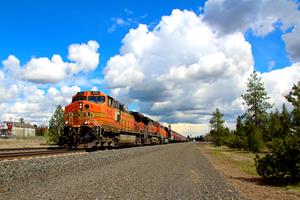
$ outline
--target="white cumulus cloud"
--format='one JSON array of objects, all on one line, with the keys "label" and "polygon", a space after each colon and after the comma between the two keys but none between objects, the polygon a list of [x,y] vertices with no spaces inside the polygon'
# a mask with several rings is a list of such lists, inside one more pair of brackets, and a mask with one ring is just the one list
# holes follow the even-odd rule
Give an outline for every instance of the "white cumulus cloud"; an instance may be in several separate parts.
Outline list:
[{"label": "white cumulus cloud", "polygon": [[69,64],[71,68],[71,73],[77,73],[81,71],[87,72],[95,70],[99,63],[99,53],[97,53],[99,46],[99,44],[95,41],[90,41],[86,44],[74,44],[70,45],[69,49],[69,53],[68,56],[69,60],[73,61],[74,63]]},{"label": "white cumulus cloud", "polygon": [[[250,43],[246,41],[242,31],[236,31],[225,34],[220,34],[203,20],[203,15],[197,16],[194,12],[188,11],[173,10],[170,16],[163,16],[160,22],[151,32],[146,25],[140,25],[135,29],[131,29],[127,35],[123,38],[120,53],[110,58],[104,71],[104,79],[110,88],[112,95],[126,103],[134,103],[139,111],[143,112],[161,121],[172,123],[179,123],[177,127],[187,130],[189,128],[196,134],[196,126],[189,125],[189,123],[201,124],[205,128],[213,111],[218,107],[225,115],[225,119],[233,127],[237,115],[242,113],[244,108],[241,97],[246,91],[246,83],[249,76],[254,70],[254,63]],[[299,62],[280,70],[275,70],[261,74],[263,80],[273,103],[279,109],[284,101],[284,97],[299,77]]]},{"label": "white cumulus cloud", "polygon": [[300,63],[298,62],[299,63],[295,63],[290,66],[281,69],[277,69],[270,72],[264,73],[262,75],[262,79],[265,84],[267,92],[271,97],[272,102],[274,103],[277,108],[281,108],[282,104],[284,103],[288,104],[284,96],[285,96],[290,92],[293,85],[299,81],[300,81]]},{"label": "white cumulus cloud", "polygon": [[[297,26],[289,33],[283,35],[282,37],[286,44],[286,47],[287,51],[289,54],[290,59],[296,61],[300,61],[300,36],[299,38],[300,32],[300,22],[299,22]],[[300,19],[298,20],[300,21]]]},{"label": "white cumulus cloud", "polygon": [[108,61],[105,71],[105,81],[112,89],[113,95],[127,102],[135,102],[141,111],[153,116],[158,115],[162,121],[173,122],[191,122],[196,123],[203,122],[207,122],[207,117],[216,106],[226,109],[225,112],[229,115],[234,115],[241,106],[236,100],[240,95],[244,88],[240,82],[245,82],[248,76],[253,70],[253,59],[250,45],[245,39],[242,33],[235,33],[228,35],[220,36],[213,31],[207,24],[203,22],[202,18],[190,11],[173,10],[172,15],[162,17],[161,21],[153,31],[149,30],[146,25],[140,25],[135,29],[131,29],[122,41],[123,45],[121,48],[120,54],[113,57]]},{"label": "white cumulus cloud", "polygon": [[[37,58],[33,58],[29,61],[20,69],[18,67],[20,64],[19,60],[13,55],[9,56],[7,60],[3,61],[3,65],[11,71],[21,72],[23,79],[33,82],[38,83],[56,83],[65,79],[71,75],[75,75],[82,71],[85,72],[89,72],[95,70],[99,63],[99,58],[100,54],[98,52],[99,44],[95,41],[88,41],[88,44],[73,44],[69,46],[68,59],[72,62],[64,62],[60,55],[53,55],[51,59],[44,57]],[[16,68],[19,70],[13,70]]]},{"label": "white cumulus cloud", "polygon": [[[61,105],[64,106],[71,102],[71,97],[82,89],[78,86],[70,83],[69,79],[74,79],[78,80],[82,76],[75,76],[80,72],[89,72],[95,70],[99,63],[98,43],[94,41],[90,41],[85,44],[73,44],[69,46],[69,52],[68,57],[71,62],[64,62],[60,55],[53,55],[51,59],[45,57],[33,58],[22,66],[18,58],[11,54],[6,60],[2,61],[2,67],[0,70],[0,106],[1,110],[0,115],[0,120],[10,120],[17,121],[21,118],[24,118],[26,122],[29,122],[39,124],[47,124],[57,105]],[[93,80],[91,84],[95,84]]]},{"label": "white cumulus cloud", "polygon": [[13,55],[9,55],[7,59],[3,61],[2,60],[3,69],[4,73],[10,78],[12,79],[16,78],[20,78],[19,77],[21,71],[20,66],[20,61]]},{"label": "white cumulus cloud", "polygon": [[[245,32],[250,29],[256,36],[264,36],[272,32],[278,27],[283,31],[286,32],[283,36],[283,40],[285,41],[287,50],[292,61],[300,61],[300,43],[299,34],[300,18],[299,3],[291,0],[260,0],[256,1],[250,0],[209,0],[205,3],[204,12],[205,10],[204,20],[218,32],[222,34],[229,34],[235,32]],[[293,31],[288,31],[289,27]]]},{"label": "white cumulus cloud", "polygon": [[61,57],[58,55],[54,55],[50,61],[47,57],[39,58],[34,58],[29,61],[24,67],[23,74],[23,78],[30,81],[40,83],[55,83],[66,78],[67,74],[65,70],[66,70],[66,65],[63,61]]},{"label": "white cumulus cloud", "polygon": [[[19,85],[11,85],[7,90],[6,95],[10,97],[10,102],[7,98],[5,101],[0,101],[0,108],[2,108],[0,115],[0,119],[7,121],[11,119],[14,121],[19,121],[20,118],[22,118],[27,122],[38,124],[47,124],[54,111],[56,106],[60,105],[64,106],[71,102],[71,97],[77,92],[81,90],[78,86],[74,86],[70,87],[64,86],[58,89],[54,87],[50,87],[47,91],[42,90],[31,84],[28,85],[20,83]],[[0,93],[2,92],[0,89]]]}]

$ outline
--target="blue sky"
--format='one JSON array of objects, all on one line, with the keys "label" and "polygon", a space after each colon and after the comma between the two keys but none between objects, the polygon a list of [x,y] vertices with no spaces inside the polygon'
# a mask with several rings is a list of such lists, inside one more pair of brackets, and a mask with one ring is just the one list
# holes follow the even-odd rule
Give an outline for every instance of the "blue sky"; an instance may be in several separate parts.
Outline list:
[{"label": "blue sky", "polygon": [[[201,3],[198,1],[167,0],[161,1],[147,1],[143,2],[133,1],[110,1],[105,3],[101,1],[94,0],[82,1],[38,0],[11,0],[0,2],[0,23],[2,27],[0,42],[1,46],[0,53],[0,60],[6,59],[8,55],[12,54],[17,55],[21,62],[26,62],[33,56],[38,57],[45,56],[50,57],[54,54],[59,54],[66,58],[68,45],[75,43],[82,43],[92,39],[100,43],[101,47],[101,65],[104,66],[109,57],[118,53],[121,43],[122,38],[125,36],[129,29],[137,27],[138,23],[152,24],[157,24],[162,16],[170,14],[174,8],[187,9],[197,11]],[[124,18],[122,19],[132,18],[136,20],[136,23],[115,28],[117,29],[111,33],[107,31],[114,23],[113,18]]]},{"label": "blue sky", "polygon": [[287,53],[285,49],[285,45],[281,38],[282,32],[279,30],[277,30],[264,37],[259,37],[255,36],[250,32],[246,34],[246,38],[250,43],[252,46],[252,52],[254,57],[255,63],[255,68],[259,71],[263,72],[268,71],[267,65],[268,67],[269,63],[269,62],[274,61],[276,64],[276,68],[280,68],[285,67],[290,65],[291,63],[288,58]]},{"label": "blue sky", "polygon": [[[136,28],[139,23],[144,23],[150,25],[157,25],[162,15],[169,15],[174,8],[191,10],[197,13],[200,13],[199,7],[204,7],[204,1],[165,0],[147,1],[140,2],[134,1],[110,1],[105,3],[96,0],[82,1],[38,0],[11,0],[9,1],[1,1],[0,6],[0,22],[1,26],[0,49],[0,60],[6,59],[8,55],[13,54],[17,56],[23,64],[33,57],[50,57],[54,54],[60,54],[64,59],[67,54],[67,46],[73,43],[82,43],[92,39],[98,41],[101,46],[101,57],[100,66],[104,66],[106,62],[112,55],[117,54],[121,45],[121,40],[127,33],[130,28]],[[282,31],[278,30],[273,33],[263,37],[257,37],[249,32],[246,38],[252,45],[252,49],[255,60],[255,67],[261,71],[267,71],[266,67],[271,60],[274,60],[278,68],[290,65],[290,62],[287,57],[284,44],[281,39]],[[119,26],[112,32],[107,31],[114,23],[113,18],[120,18],[124,19],[131,18],[137,21],[129,25]]]},{"label": "blue sky", "polygon": [[94,87],[112,95],[133,108],[164,122],[178,124],[182,123],[206,126],[211,112],[217,107],[223,112],[228,123],[234,123],[235,117],[244,110],[239,96],[244,92],[247,78],[250,72],[254,70],[259,71],[274,104],[278,106],[285,101],[282,97],[299,78],[300,68],[299,64],[300,56],[300,20],[299,1],[280,0],[274,1],[268,0],[258,3],[250,0],[240,1],[225,0],[221,1],[214,0],[202,1],[191,0],[113,1],[108,2],[93,0],[82,1],[50,0],[9,0],[0,2],[0,109],[4,110],[0,116],[1,120],[24,118],[33,123],[46,123],[58,103],[66,106],[73,94],[80,90],[89,90]]}]

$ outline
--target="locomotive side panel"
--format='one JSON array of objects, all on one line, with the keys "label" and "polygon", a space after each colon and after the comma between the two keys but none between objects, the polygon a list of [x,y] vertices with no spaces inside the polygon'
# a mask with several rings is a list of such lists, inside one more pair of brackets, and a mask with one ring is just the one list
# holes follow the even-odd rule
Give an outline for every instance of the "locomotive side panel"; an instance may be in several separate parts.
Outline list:
[{"label": "locomotive side panel", "polygon": [[126,112],[121,112],[121,124],[120,122],[121,127],[121,131],[127,133],[136,133],[135,125],[135,121],[133,116]]}]

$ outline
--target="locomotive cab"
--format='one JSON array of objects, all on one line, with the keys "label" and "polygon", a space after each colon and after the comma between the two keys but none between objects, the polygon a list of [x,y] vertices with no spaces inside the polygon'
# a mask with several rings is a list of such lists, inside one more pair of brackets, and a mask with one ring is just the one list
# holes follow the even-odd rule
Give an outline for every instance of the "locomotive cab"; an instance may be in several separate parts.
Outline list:
[{"label": "locomotive cab", "polygon": [[101,126],[95,118],[101,114],[98,113],[102,113],[103,117],[106,117],[104,113],[105,109],[105,104],[107,100],[107,96],[99,91],[92,91],[88,92],[79,92],[74,96],[72,98],[72,102],[65,107],[64,120],[65,123],[62,135],[60,139],[60,145],[64,146],[68,146],[70,148],[76,148],[80,147],[89,148],[96,148],[98,139],[100,135],[101,130]]},{"label": "locomotive cab", "polygon": [[60,141],[60,145],[64,145],[70,148],[97,148],[97,146],[112,146],[123,145],[128,143],[135,144],[136,140],[134,125],[134,117],[126,111],[124,105],[120,103],[113,98],[99,91],[86,91],[82,92],[78,92],[72,99],[72,102],[65,107],[64,119],[65,121],[64,130]]}]

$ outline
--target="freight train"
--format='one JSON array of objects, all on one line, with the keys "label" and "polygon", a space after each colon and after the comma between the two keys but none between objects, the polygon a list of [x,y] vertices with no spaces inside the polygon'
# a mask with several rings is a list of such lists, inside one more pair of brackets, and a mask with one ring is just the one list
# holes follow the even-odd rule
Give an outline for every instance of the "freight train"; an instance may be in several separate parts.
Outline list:
[{"label": "freight train", "polygon": [[128,111],[124,105],[108,95],[107,95],[100,91],[85,91],[76,93],[72,98],[72,102],[65,107],[64,116],[64,127],[59,142],[60,145],[71,149],[82,148],[93,150],[97,150],[98,148],[126,146],[139,146],[151,144],[160,144],[176,142],[182,142],[187,141],[187,138],[172,130],[170,126],[167,127],[138,112]]}]

